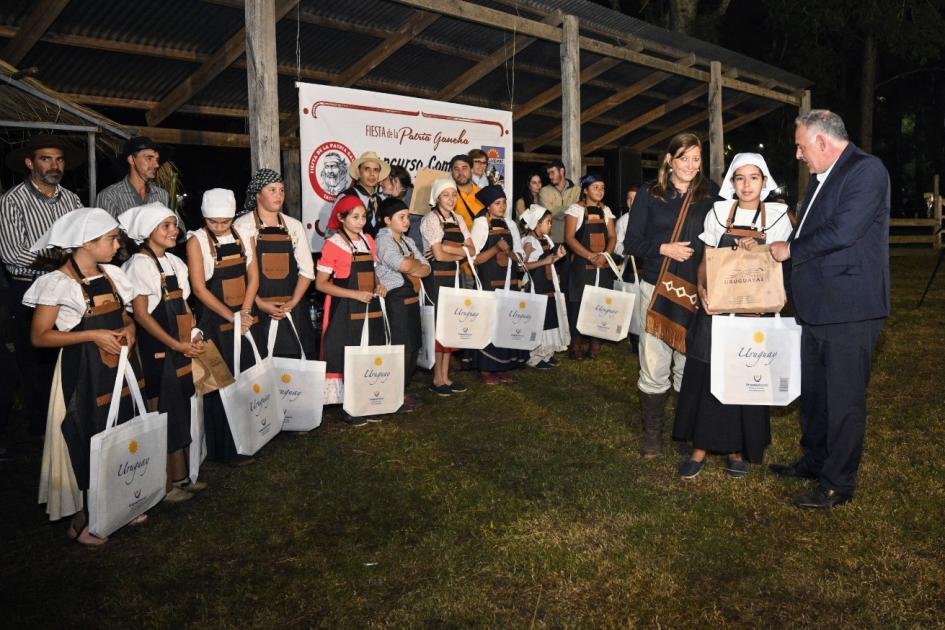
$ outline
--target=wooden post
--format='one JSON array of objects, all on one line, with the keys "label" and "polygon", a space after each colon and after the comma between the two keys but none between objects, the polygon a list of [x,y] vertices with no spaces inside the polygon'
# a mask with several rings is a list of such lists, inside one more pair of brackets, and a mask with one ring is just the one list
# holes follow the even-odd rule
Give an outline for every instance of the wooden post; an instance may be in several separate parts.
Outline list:
[{"label": "wooden post", "polygon": [[722,112],[722,79],[721,62],[714,61],[710,62],[710,78],[708,94],[709,156],[709,171],[710,179],[720,186],[724,175],[724,132]]},{"label": "wooden post", "polygon": [[89,197],[89,207],[95,207],[96,203],[97,189],[97,175],[96,152],[96,136],[95,132],[87,132],[88,156]]},{"label": "wooden post", "polygon": [[285,186],[285,198],[283,210],[288,215],[300,220],[302,216],[302,200],[300,161],[300,152],[299,148],[282,149],[282,175]]},{"label": "wooden post", "polygon": [[[798,203],[795,212],[800,212],[808,184],[810,175],[809,170],[804,162],[798,161],[798,188],[797,195]],[[801,102],[798,110],[800,117],[810,112],[811,108],[811,94],[810,90],[804,90],[801,98]]]},{"label": "wooden post", "polygon": [[252,171],[262,168],[280,170],[279,139],[279,118],[275,18],[275,0],[256,0],[245,4],[247,80],[248,84],[248,117]]},{"label": "wooden post", "polygon": [[582,174],[581,156],[581,129],[579,24],[577,16],[565,15],[563,21],[563,34],[560,50],[562,97],[562,159],[569,177],[575,182]]}]

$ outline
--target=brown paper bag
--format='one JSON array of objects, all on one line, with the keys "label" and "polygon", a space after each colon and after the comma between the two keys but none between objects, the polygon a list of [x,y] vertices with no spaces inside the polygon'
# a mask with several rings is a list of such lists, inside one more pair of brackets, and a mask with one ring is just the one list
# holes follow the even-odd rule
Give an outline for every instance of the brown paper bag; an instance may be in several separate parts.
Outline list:
[{"label": "brown paper bag", "polygon": [[235,382],[232,373],[215,344],[212,340],[207,340],[204,353],[193,359],[193,377],[196,391],[203,395],[216,391]]},{"label": "brown paper bag", "polygon": [[741,249],[721,248],[706,248],[707,297],[710,310],[723,313],[748,313],[755,314],[780,312],[787,302],[781,263],[772,258],[767,245],[762,245],[749,252]]},{"label": "brown paper bag", "polygon": [[412,215],[424,216],[430,212],[431,208],[429,201],[433,182],[441,178],[450,177],[450,173],[431,169],[420,168],[413,182],[414,188],[411,200],[409,212]]}]

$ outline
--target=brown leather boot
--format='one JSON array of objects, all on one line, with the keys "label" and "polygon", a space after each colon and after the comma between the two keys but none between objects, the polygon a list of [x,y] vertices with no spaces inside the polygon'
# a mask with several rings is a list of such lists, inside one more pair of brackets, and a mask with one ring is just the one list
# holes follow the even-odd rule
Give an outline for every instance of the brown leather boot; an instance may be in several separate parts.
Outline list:
[{"label": "brown leather boot", "polygon": [[646,458],[656,457],[661,453],[665,406],[669,396],[669,391],[658,394],[651,394],[639,393],[642,413],[643,438],[639,453]]},{"label": "brown leather boot", "polygon": [[583,336],[575,334],[573,335],[568,349],[569,357],[573,360],[580,361],[584,359]]}]

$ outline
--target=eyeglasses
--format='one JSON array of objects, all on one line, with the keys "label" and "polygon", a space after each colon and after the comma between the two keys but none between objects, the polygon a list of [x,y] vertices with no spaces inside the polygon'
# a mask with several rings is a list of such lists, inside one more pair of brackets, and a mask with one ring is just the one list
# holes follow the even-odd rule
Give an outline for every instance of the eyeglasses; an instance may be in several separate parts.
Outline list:
[{"label": "eyeglasses", "polygon": [[487,160],[483,160],[477,159],[472,161],[475,164],[487,164]]}]

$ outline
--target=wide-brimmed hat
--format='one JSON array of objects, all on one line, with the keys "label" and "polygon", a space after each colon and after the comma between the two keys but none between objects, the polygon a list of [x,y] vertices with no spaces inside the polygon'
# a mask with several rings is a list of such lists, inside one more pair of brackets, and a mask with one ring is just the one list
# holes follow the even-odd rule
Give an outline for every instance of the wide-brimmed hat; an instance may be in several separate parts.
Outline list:
[{"label": "wide-brimmed hat", "polygon": [[8,154],[5,161],[7,167],[16,172],[24,173],[28,170],[25,164],[25,159],[31,156],[35,151],[45,148],[58,148],[63,152],[65,163],[65,170],[69,170],[85,163],[86,157],[85,152],[65,140],[63,136],[48,134],[38,134],[31,137],[24,143]]},{"label": "wide-brimmed hat", "polygon": [[381,170],[379,180],[386,179],[390,173],[390,164],[384,160],[374,151],[367,151],[349,165],[349,176],[355,180],[359,180],[359,166],[366,162],[376,162],[381,165]]}]

